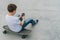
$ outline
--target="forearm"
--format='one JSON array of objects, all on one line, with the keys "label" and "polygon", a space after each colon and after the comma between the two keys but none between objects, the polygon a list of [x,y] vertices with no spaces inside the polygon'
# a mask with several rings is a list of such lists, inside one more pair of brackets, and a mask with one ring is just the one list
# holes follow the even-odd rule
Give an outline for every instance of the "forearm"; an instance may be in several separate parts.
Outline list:
[{"label": "forearm", "polygon": [[25,20],[23,18],[22,23],[23,26]]}]

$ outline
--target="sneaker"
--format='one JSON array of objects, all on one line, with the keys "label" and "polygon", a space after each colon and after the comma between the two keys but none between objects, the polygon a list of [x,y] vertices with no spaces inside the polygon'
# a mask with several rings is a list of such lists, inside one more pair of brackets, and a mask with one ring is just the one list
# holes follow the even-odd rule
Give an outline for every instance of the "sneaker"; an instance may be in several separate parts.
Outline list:
[{"label": "sneaker", "polygon": [[38,22],[39,20],[38,19],[35,21],[35,24],[31,26],[35,26]]},{"label": "sneaker", "polygon": [[37,18],[36,22],[37,24],[39,20]]}]

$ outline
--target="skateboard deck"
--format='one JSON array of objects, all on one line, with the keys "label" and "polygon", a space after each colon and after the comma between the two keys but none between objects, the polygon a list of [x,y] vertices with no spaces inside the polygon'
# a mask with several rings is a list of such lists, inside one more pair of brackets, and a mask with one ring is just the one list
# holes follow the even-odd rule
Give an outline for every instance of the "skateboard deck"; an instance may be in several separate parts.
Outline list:
[{"label": "skateboard deck", "polygon": [[[30,34],[31,30],[24,30],[19,33],[18,34],[22,35],[26,35]],[[13,32],[13,31],[10,30],[8,26],[9,25],[4,25],[3,28],[7,31]],[[18,33],[16,32],[14,32],[14,33]]]}]

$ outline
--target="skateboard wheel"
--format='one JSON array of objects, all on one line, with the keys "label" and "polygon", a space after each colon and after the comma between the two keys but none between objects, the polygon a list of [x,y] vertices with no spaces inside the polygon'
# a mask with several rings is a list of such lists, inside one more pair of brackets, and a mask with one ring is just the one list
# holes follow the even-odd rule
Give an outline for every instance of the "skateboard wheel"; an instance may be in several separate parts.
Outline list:
[{"label": "skateboard wheel", "polygon": [[4,29],[3,34],[6,34],[8,32],[5,30]]},{"label": "skateboard wheel", "polygon": [[29,35],[22,35],[22,39],[24,39]]}]

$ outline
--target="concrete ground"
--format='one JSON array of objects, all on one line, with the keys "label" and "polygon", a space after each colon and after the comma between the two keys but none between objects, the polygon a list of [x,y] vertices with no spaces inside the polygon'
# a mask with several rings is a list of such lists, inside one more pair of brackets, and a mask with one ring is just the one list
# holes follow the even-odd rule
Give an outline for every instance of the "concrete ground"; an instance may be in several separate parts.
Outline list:
[{"label": "concrete ground", "polygon": [[[60,40],[60,0],[0,0],[0,40]],[[5,16],[8,12],[7,11],[7,5],[11,3],[13,3],[17,5],[18,6],[17,10],[17,14],[22,13],[22,12],[26,13],[26,18],[28,18],[39,19],[39,23],[34,27],[29,37],[25,39],[23,39],[18,35],[11,33],[6,34],[6,35],[1,32],[4,30],[2,26],[6,24],[5,20]]]}]

